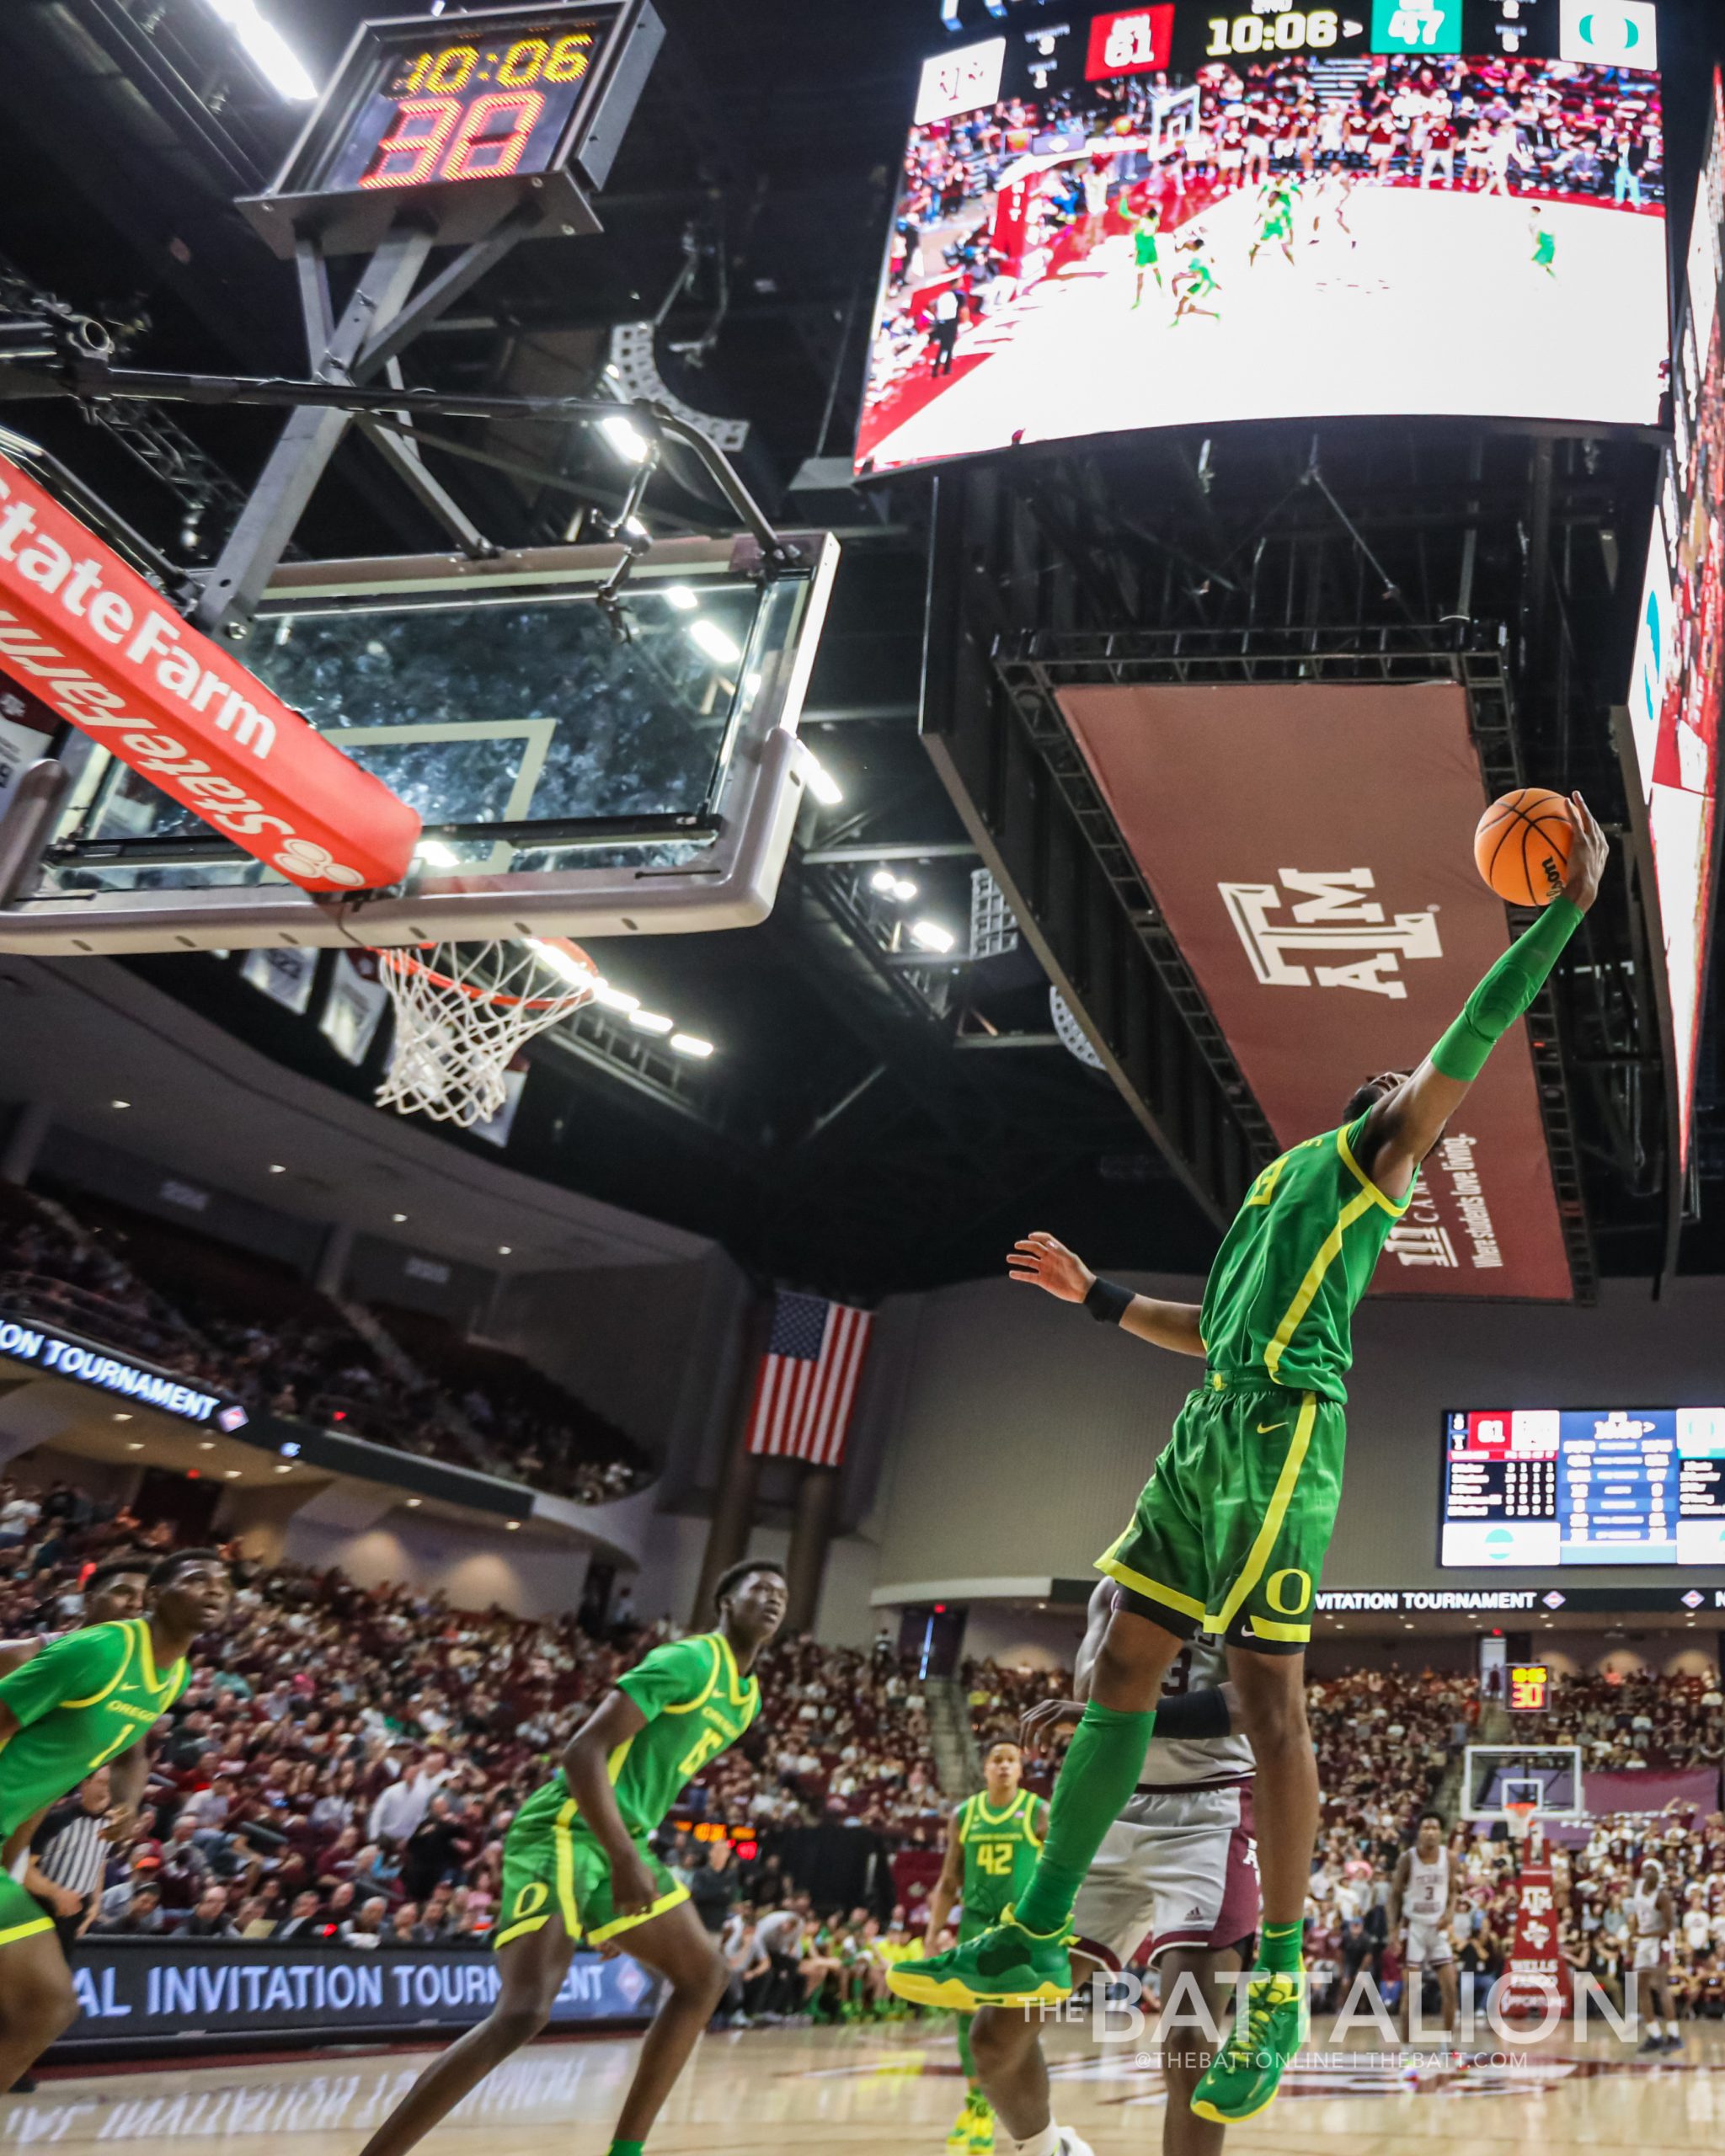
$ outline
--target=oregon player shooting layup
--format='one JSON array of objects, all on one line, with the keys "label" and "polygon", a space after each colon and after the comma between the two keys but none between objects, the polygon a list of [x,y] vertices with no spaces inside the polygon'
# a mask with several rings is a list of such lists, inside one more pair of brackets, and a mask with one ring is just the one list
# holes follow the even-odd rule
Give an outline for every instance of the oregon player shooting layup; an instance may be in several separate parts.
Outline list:
[{"label": "oregon player shooting layup", "polygon": [[[163,1559],[150,1574],[150,1614],[130,1621],[99,1625],[49,1642],[0,1681],[0,1833],[6,1839],[3,1863],[8,1867],[29,1845],[30,1833],[44,1812],[100,1766],[111,1764],[114,1801],[122,1812],[136,1807],[148,1771],[147,1733],[184,1689],[189,1676],[185,1657],[195,1637],[224,1622],[232,1596],[227,1566],[217,1552],[190,1550]],[[37,2057],[71,2025],[78,2009],[68,1969],[51,1919],[8,1870],[0,1878],[0,2091],[11,2089]]]},{"label": "oregon player shooting layup", "polygon": [[640,2156],[645,2137],[725,1990],[729,1972],[681,1886],[647,1845],[688,1780],[745,1733],[760,1710],[760,1689],[752,1663],[783,1620],[788,1601],[784,1577],[778,1566],[748,1559],[724,1573],[713,1589],[718,1629],[656,1647],[620,1678],[569,1743],[555,1775],[522,1806],[505,1837],[503,1885],[494,1945],[499,1954],[499,1994],[491,2014],[437,2058],[366,2144],[362,2156],[396,2156],[414,2146],[487,2075],[546,2027],[579,1940],[598,1948],[619,1940],[632,1956],[666,1980],[669,1990],[646,2036],[611,2147],[611,2156]]},{"label": "oregon player shooting layup", "polygon": [[1199,2116],[1225,2123],[1251,2118],[1273,2101],[1284,2065],[1302,2043],[1308,2018],[1300,1945],[1319,1804],[1315,1760],[1305,1716],[1304,1660],[1315,1591],[1339,1502],[1352,1319],[1391,1229],[1406,1211],[1418,1171],[1502,1034],[1525,1013],[1597,892],[1608,851],[1604,835],[1578,794],[1573,800],[1573,842],[1565,889],[1477,985],[1457,1019],[1412,1075],[1383,1073],[1355,1089],[1339,1128],[1300,1144],[1260,1172],[1222,1243],[1200,1307],[1154,1299],[1098,1278],[1050,1235],[1032,1234],[1008,1260],[1012,1274],[1156,1345],[1206,1361],[1125,1531],[1097,1563],[1124,1588],[1093,1666],[1091,1696],[1056,1782],[1045,1846],[1029,1890],[997,1929],[932,1960],[892,1972],[892,1988],[916,2004],[960,2007],[1058,2001],[1073,1987],[1066,1930],[1076,1897],[1108,1830],[1140,1778],[1162,1677],[1185,1641],[1202,1628],[1222,1635],[1257,1764],[1258,1842],[1264,1911],[1258,1962],[1231,2039],[1204,2073],[1192,2104]]},{"label": "oregon player shooting layup", "polygon": [[[1192,2113],[1191,2099],[1210,2052],[1178,2032],[1194,2020],[1194,1986],[1214,2029],[1220,2021],[1231,1978],[1245,1964],[1258,1922],[1259,1899],[1251,1822],[1252,1748],[1232,1727],[1221,1641],[1200,1633],[1168,1668],[1138,1786],[1108,1831],[1078,1893],[1073,1913],[1075,1978],[1081,1988],[1097,1970],[1119,1971],[1146,1939],[1162,1982],[1162,2003],[1178,2017],[1162,2056],[1167,2093],[1162,2156],[1220,2156],[1225,2129]],[[1024,2156],[1090,2156],[1085,2143],[1054,2121],[1037,2018],[1026,2010],[988,2006],[976,2016],[971,2040],[989,2097]],[[1105,1577],[1092,1594],[1087,1631],[1074,1664],[1074,1700],[1042,1701],[1023,1717],[1027,1740],[1060,1722],[1078,1721],[1120,1589]]]},{"label": "oregon player shooting layup", "polygon": [[[959,1804],[952,1817],[942,1872],[929,1899],[925,1951],[934,1954],[955,1898],[963,1903],[959,1938],[966,1941],[996,1923],[1029,1883],[1046,1823],[1047,1803],[1022,1786],[1023,1757],[1019,1745],[1007,1739],[991,1745],[984,1764],[985,1788]],[[959,2047],[969,2085],[966,2101],[948,2138],[948,2148],[983,2156],[994,2146],[994,2117],[971,2056],[969,2015],[959,2015]]]}]

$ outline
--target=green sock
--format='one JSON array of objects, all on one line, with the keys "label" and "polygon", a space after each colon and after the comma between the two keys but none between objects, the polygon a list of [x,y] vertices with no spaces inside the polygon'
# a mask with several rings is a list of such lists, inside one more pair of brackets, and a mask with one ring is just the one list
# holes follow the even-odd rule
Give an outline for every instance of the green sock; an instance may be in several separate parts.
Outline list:
[{"label": "green sock", "polygon": [[1053,1795],[1047,1838],[1032,1882],[1015,1911],[1016,1920],[1030,1931],[1046,1935],[1063,1928],[1071,1914],[1079,1889],[1112,1823],[1138,1785],[1155,1721],[1155,1712],[1130,1713],[1110,1710],[1092,1700],[1088,1703],[1067,1751]]},{"label": "green sock", "polygon": [[1299,1968],[1303,1935],[1302,1921],[1283,1924],[1263,1924],[1258,1961],[1261,1969],[1275,1973],[1292,1973]]},{"label": "green sock", "polygon": [[643,2156],[644,2143],[639,2140],[628,2140],[614,2137],[606,2156]]},{"label": "green sock", "polygon": [[957,2018],[957,2045],[961,2064],[970,2088],[974,2091],[980,2087],[970,2043],[970,2026],[973,2017],[968,2014],[959,2014]]}]

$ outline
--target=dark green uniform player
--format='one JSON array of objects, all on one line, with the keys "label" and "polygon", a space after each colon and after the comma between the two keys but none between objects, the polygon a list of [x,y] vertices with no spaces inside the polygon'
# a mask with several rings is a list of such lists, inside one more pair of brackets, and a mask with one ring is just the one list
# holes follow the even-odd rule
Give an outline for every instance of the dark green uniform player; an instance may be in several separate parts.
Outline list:
[{"label": "dark green uniform player", "polygon": [[1011,1273],[1157,1345],[1206,1359],[1206,1378],[1188,1400],[1127,1529],[1099,1562],[1123,1587],[1093,1667],[1090,1698],[1061,1767],[1037,1876],[998,1927],[944,1955],[891,1972],[890,1988],[916,2003],[959,2007],[1052,2003],[1071,1990],[1065,1925],[1086,1872],[1140,1772],[1162,1679],[1186,1637],[1199,1627],[1222,1632],[1257,1765],[1256,1808],[1263,1908],[1259,1962],[1231,2037],[1200,2079],[1190,2109],[1217,2124],[1246,2120],[1267,2108],[1306,2026],[1300,1942],[1319,1809],[1316,1769],[1305,1714],[1303,1657],[1311,1604],[1340,1492],[1344,1375],[1351,1359],[1351,1315],[1428,1155],[1502,1034],[1524,1014],[1597,893],[1608,852],[1603,834],[1578,794],[1570,805],[1574,836],[1564,891],[1477,985],[1456,1021],[1413,1074],[1384,1073],[1357,1089],[1341,1128],[1294,1148],[1258,1177],[1225,1241],[1200,1306],[1162,1301],[1100,1281],[1050,1235],[1033,1234],[1015,1248]]},{"label": "dark green uniform player", "polygon": [[611,1905],[611,1859],[582,1819],[562,1768],[524,1804],[505,1835],[500,1915],[493,1943],[497,1949],[546,1925],[554,1910],[562,1916],[569,1938],[598,1946],[687,1899],[687,1892],[647,1846],[690,1778],[745,1732],[761,1710],[758,1678],[740,1675],[734,1654],[722,1632],[692,1636],[654,1649],[617,1682],[617,1688],[640,1710],[647,1724],[612,1753],[607,1765],[618,1811],[659,1891],[648,1908],[619,1917]]},{"label": "dark green uniform player", "polygon": [[[958,1938],[964,1944],[998,1923],[1029,1885],[1041,1847],[1048,1806],[1022,1785],[1023,1754],[1017,1742],[1006,1739],[991,1745],[984,1764],[985,1787],[960,1803],[952,1816],[943,1869],[927,1905],[924,1951],[935,1954],[956,1897],[962,1903]],[[985,2156],[994,2147],[995,2120],[970,2052],[969,2013],[960,2013],[958,2036],[959,2053],[968,2081],[967,2099],[948,2137],[948,2148]]]},{"label": "dark green uniform player", "polygon": [[[138,1742],[185,1689],[189,1673],[184,1657],[160,1673],[155,1668],[148,1624],[142,1619],[75,1632],[51,1643],[0,1684],[0,1705],[9,1710],[19,1726],[0,1749],[0,1838],[9,1844],[19,1830],[77,1786],[89,1774]],[[0,1873],[0,1946],[54,1926],[42,1908],[9,1873]]]}]

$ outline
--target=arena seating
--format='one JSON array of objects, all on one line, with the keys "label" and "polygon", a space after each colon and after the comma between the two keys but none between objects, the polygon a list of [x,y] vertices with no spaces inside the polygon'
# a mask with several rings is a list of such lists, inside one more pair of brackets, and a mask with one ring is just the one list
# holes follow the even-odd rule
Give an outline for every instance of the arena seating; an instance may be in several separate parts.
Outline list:
[{"label": "arena seating", "polygon": [[[10,1315],[35,1316],[237,1397],[251,1410],[312,1421],[405,1451],[501,1476],[550,1493],[595,1504],[629,1493],[651,1478],[649,1465],[623,1432],[512,1356],[444,1348],[436,1369],[404,1376],[413,1349],[393,1369],[334,1302],[313,1290],[287,1266],[80,1193],[52,1198],[0,1185],[0,1303]],[[432,1328],[413,1326],[413,1340],[422,1347]]]}]

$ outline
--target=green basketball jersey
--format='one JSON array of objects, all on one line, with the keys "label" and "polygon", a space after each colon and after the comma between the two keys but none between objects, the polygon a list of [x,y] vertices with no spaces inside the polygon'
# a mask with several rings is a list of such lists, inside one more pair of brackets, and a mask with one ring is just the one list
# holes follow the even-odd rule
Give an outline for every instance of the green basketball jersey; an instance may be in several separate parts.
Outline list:
[{"label": "green basketball jersey", "polygon": [[[646,1726],[611,1751],[607,1765],[620,1813],[632,1837],[641,1838],[658,1828],[688,1780],[743,1734],[760,1712],[760,1687],[754,1675],[741,1678],[730,1646],[722,1634],[711,1632],[654,1648],[616,1685],[647,1716]],[[516,1823],[535,1824],[543,1817],[553,1817],[565,1826],[579,1821],[579,1810],[561,1769],[523,1805]]]},{"label": "green basketball jersey", "polygon": [[1412,1191],[1398,1201],[1378,1188],[1359,1165],[1354,1150],[1366,1118],[1307,1140],[1270,1164],[1257,1177],[1222,1244],[1207,1282],[1199,1326],[1210,1369],[1222,1376],[1268,1382],[1345,1401],[1344,1376],[1352,1362],[1351,1318],[1368,1285],[1389,1232],[1405,1213]]},{"label": "green basketball jersey", "polygon": [[143,1737],[184,1689],[189,1673],[184,1657],[159,1675],[155,1666],[148,1620],[142,1619],[90,1627],[51,1643],[0,1684],[0,1700],[21,1726],[0,1750],[0,1836],[3,1836],[75,1788],[86,1776]]},{"label": "green basketball jersey", "polygon": [[980,1917],[991,1923],[1024,1893],[1035,1868],[1042,1842],[1036,1831],[1036,1812],[1039,1800],[1028,1790],[1023,1790],[998,1814],[991,1809],[985,1791],[972,1796],[958,1809],[958,1833],[964,1850],[963,1913],[967,1925]]}]

